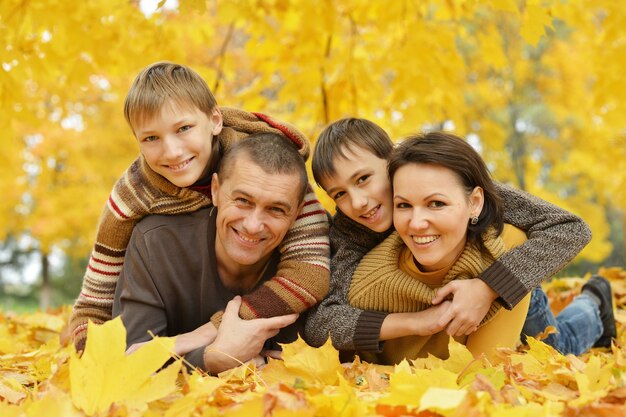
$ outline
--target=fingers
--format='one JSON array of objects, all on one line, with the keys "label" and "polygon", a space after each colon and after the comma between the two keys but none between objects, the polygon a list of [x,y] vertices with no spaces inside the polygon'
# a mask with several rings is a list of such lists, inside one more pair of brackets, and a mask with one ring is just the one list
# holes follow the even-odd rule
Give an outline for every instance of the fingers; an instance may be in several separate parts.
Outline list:
[{"label": "fingers", "polygon": [[454,282],[451,282],[442,287],[438,289],[435,296],[432,301],[432,304],[436,305],[437,304],[441,303],[447,297],[454,294],[456,287]]},{"label": "fingers", "polygon": [[277,316],[269,318],[261,319],[267,327],[269,329],[281,329],[293,323],[298,319],[299,315],[295,313],[281,316]]},{"label": "fingers", "polygon": [[478,328],[479,323],[469,318],[461,318],[457,317],[448,324],[446,329],[446,333],[451,336],[459,336],[468,335],[476,331]]},{"label": "fingers", "polygon": [[261,355],[264,356],[268,358],[278,359],[282,359],[282,351],[276,350],[263,350],[262,352],[261,350]]},{"label": "fingers", "polygon": [[245,363],[254,363],[257,369],[260,369],[266,365],[266,361],[265,357],[261,355],[257,355],[250,360]]},{"label": "fingers", "polygon": [[148,342],[138,342],[140,343],[135,343],[130,346],[126,351],[126,355],[129,355],[137,350],[145,344]]},{"label": "fingers", "polygon": [[229,315],[227,316],[232,316],[234,315],[238,317],[241,304],[242,300],[240,296],[236,296],[230,301],[229,301],[224,311],[224,316]]}]

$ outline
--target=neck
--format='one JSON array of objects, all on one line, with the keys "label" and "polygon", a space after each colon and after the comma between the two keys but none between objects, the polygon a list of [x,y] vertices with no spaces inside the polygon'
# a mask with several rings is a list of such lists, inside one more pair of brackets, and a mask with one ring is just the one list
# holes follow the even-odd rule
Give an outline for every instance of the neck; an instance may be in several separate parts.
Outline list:
[{"label": "neck", "polygon": [[269,263],[269,257],[252,265],[236,265],[231,262],[222,262],[217,258],[217,271],[221,280],[225,286],[233,292],[241,295],[249,292],[258,282],[262,278]]}]

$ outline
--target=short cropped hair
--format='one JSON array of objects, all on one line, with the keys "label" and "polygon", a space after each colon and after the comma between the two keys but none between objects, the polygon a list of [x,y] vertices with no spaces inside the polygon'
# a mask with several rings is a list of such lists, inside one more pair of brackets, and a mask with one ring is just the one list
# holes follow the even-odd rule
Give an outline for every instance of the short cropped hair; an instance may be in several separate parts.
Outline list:
[{"label": "short cropped hair", "polygon": [[182,106],[194,106],[209,116],[211,112],[218,104],[203,78],[188,66],[163,61],[154,63],[143,69],[135,78],[127,94],[124,105],[124,115],[131,128],[139,122],[156,116],[165,102],[171,100]]},{"label": "short cropped hair", "polygon": [[453,134],[442,132],[433,132],[409,137],[400,143],[393,152],[389,159],[388,166],[389,177],[392,182],[398,169],[409,164],[430,164],[444,167],[455,173],[465,188],[468,194],[477,186],[482,188],[484,193],[484,204],[476,225],[468,224],[467,241],[477,247],[482,251],[484,247],[480,236],[490,226],[495,227],[499,236],[503,229],[503,204],[501,198],[496,189],[488,169],[483,159],[471,145],[461,138]]},{"label": "short cropped hair", "polygon": [[231,175],[235,163],[241,163],[241,157],[246,156],[268,174],[296,174],[299,178],[298,184],[294,184],[294,191],[298,198],[298,205],[302,202],[309,185],[305,162],[294,143],[278,134],[269,132],[253,134],[246,138],[236,142],[225,151],[220,162],[218,173],[221,182]]},{"label": "short cropped hair", "polygon": [[356,146],[371,152],[379,158],[387,160],[392,151],[394,146],[390,137],[380,126],[366,119],[354,118],[344,118],[330,124],[320,133],[315,146],[312,159],[312,173],[317,184],[321,186],[321,181],[325,178],[329,178],[335,175],[336,171],[333,160],[338,156],[346,158],[346,151],[350,150]]}]

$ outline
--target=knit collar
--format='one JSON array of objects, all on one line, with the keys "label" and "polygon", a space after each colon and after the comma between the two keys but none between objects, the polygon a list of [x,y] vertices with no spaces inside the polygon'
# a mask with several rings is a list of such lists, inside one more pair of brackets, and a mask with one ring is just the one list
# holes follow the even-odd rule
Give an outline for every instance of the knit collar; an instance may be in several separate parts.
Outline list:
[{"label": "knit collar", "polygon": [[[393,233],[364,257],[354,273],[349,292],[349,301],[351,305],[360,309],[393,312],[410,312],[423,310],[431,306],[437,288],[431,288],[398,267],[398,263],[401,251],[405,245],[397,232]],[[503,240],[498,236],[495,228],[490,228],[482,236],[487,253],[482,253],[473,245],[467,244],[458,259],[451,267],[443,280],[441,287],[455,279],[470,279],[478,276],[506,251]],[[483,323],[492,318],[500,307],[499,303],[494,301]]]}]

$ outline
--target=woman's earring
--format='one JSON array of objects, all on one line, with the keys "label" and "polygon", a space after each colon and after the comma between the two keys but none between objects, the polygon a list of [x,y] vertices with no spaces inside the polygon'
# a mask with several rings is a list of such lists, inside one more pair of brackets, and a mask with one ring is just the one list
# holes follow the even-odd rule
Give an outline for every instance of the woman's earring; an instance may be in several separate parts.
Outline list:
[{"label": "woman's earring", "polygon": [[471,225],[475,225],[477,224],[479,219],[478,216],[475,216],[471,217],[470,221]]}]

